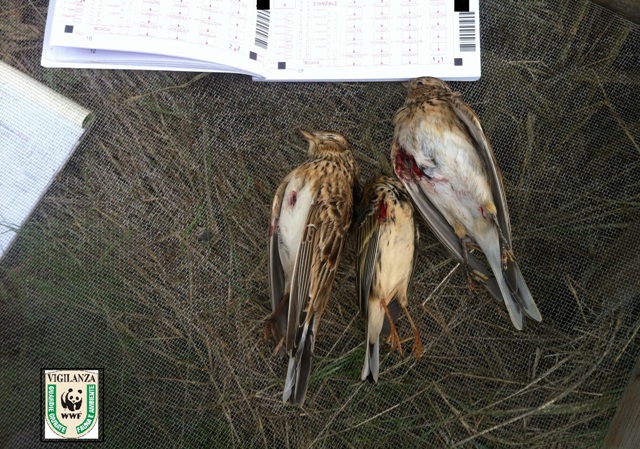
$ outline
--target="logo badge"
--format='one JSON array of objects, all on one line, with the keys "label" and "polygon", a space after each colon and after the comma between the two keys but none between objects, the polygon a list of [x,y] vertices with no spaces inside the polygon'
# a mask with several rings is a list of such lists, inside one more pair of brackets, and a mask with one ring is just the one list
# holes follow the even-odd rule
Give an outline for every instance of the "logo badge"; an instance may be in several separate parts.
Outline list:
[{"label": "logo badge", "polygon": [[45,370],[43,372],[43,415],[43,440],[77,439],[101,441],[100,423],[101,389],[102,371],[97,369],[75,370]]}]

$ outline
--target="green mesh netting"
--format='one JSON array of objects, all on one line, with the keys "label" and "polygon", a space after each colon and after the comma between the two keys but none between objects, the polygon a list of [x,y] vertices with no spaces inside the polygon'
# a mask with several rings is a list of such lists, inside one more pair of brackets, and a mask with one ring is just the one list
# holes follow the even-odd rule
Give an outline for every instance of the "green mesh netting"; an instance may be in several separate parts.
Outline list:
[{"label": "green mesh netting", "polygon": [[[354,287],[353,245],[342,262],[330,304],[321,322],[305,409],[283,405],[281,398],[287,362],[271,355],[275,342],[263,339],[263,321],[270,311],[267,274],[267,232],[272,194],[284,175],[305,159],[306,146],[297,129],[338,129],[352,141],[365,180],[380,170],[388,172],[393,113],[402,104],[405,90],[399,83],[255,83],[245,76],[159,72],[44,69],[39,66],[46,1],[1,0],[0,58],[97,113],[96,123],[34,213],[0,268],[0,445],[10,449],[40,447],[40,368],[76,367],[105,368],[104,447],[371,448],[395,447],[532,448],[596,448],[605,432],[638,351],[640,274],[640,28],[587,1],[547,1],[485,0],[481,5],[483,76],[478,83],[451,83],[480,115],[503,172],[512,220],[515,252],[544,319],[540,325],[528,320],[525,331],[515,331],[503,307],[482,291],[470,292],[463,274],[421,222],[422,239],[409,307],[422,333],[426,353],[420,361],[382,349],[380,382],[376,385],[359,381],[364,355],[364,323],[358,315]],[[404,317],[398,324],[401,335],[411,335]]]}]

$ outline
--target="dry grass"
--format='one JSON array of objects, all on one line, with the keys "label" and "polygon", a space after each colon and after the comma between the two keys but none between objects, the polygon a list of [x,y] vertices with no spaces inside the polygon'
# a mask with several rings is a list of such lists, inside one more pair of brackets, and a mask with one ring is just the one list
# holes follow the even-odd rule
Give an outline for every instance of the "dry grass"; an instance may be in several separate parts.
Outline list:
[{"label": "dry grass", "polygon": [[[0,34],[0,57],[97,112],[96,125],[44,199],[8,258],[0,266],[0,372],[5,381],[0,421],[13,423],[0,432],[0,440],[25,441],[38,415],[33,392],[40,366],[93,365],[106,367],[106,430],[109,447],[214,445],[228,447],[470,447],[584,448],[598,446],[638,350],[640,174],[640,74],[638,70],[640,30],[583,1],[578,8],[541,2],[483,2],[483,78],[479,83],[454,84],[480,114],[504,172],[518,258],[545,320],[520,332],[513,329],[504,308],[482,292],[470,293],[462,275],[424,226],[411,306],[425,342],[425,356],[419,362],[383,351],[379,385],[359,382],[365,332],[355,302],[352,248],[343,262],[328,312],[323,316],[306,406],[302,410],[281,404],[286,362],[271,355],[274,344],[262,338],[262,320],[269,314],[266,231],[271,198],[281,178],[304,158],[306,148],[296,129],[332,128],[342,131],[353,142],[366,179],[378,170],[387,170],[392,116],[405,95],[400,84],[260,84],[239,76],[80,70],[44,70],[38,66],[43,7],[4,0],[0,31],[19,23],[21,32]],[[407,322],[400,320],[400,333],[410,334]]]}]

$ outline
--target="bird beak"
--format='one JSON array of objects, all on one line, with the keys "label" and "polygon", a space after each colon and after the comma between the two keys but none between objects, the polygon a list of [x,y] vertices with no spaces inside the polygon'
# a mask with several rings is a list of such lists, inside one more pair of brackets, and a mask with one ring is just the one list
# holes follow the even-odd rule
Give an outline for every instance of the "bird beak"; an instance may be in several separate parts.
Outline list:
[{"label": "bird beak", "polygon": [[309,142],[315,141],[316,139],[314,134],[305,130],[301,129],[300,132]]},{"label": "bird beak", "polygon": [[307,139],[309,143],[308,154],[311,155],[314,153],[319,141],[315,134],[301,129],[300,131],[303,136]]}]

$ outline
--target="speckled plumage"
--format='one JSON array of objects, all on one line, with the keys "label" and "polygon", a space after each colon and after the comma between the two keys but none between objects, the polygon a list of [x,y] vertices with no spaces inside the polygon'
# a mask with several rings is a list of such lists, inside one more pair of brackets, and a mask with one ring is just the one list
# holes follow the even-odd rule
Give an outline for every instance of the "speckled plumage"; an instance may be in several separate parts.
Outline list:
[{"label": "speckled plumage", "polygon": [[[406,101],[396,114],[391,158],[396,173],[406,187],[417,208],[441,243],[466,267],[469,277],[481,281],[491,294],[506,305],[512,322],[517,329],[523,329],[523,313],[540,322],[541,316],[512,253],[510,223],[503,183],[492,148],[475,113],[466,103],[441,80],[426,77],[409,81]],[[480,249],[486,257],[490,270],[467,250],[471,248]]]},{"label": "speckled plumage", "polygon": [[413,209],[406,190],[398,180],[380,174],[365,186],[362,199],[358,209],[357,236],[356,287],[360,305],[360,311],[366,322],[366,347],[365,360],[362,372],[362,380],[370,379],[377,383],[379,371],[379,338],[384,326],[389,329],[389,337],[392,348],[402,352],[400,341],[395,325],[398,310],[398,306],[406,312],[414,333],[413,352],[418,359],[421,355],[422,349],[420,335],[407,310],[408,300],[407,293],[415,261],[415,244],[419,235],[413,217]]},{"label": "speckled plumage", "polygon": [[269,233],[269,259],[270,289],[272,304],[272,331],[283,345],[290,359],[283,397],[283,401],[303,405],[309,380],[311,357],[320,318],[327,305],[346,238],[351,225],[353,212],[354,186],[358,184],[358,168],[349,144],[343,136],[335,132],[317,132],[311,133],[303,131],[303,135],[309,142],[309,160],[289,173],[278,188],[273,201]]}]

